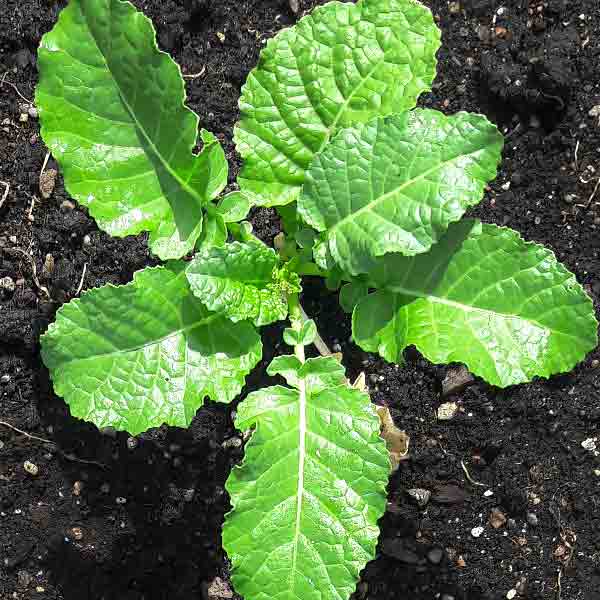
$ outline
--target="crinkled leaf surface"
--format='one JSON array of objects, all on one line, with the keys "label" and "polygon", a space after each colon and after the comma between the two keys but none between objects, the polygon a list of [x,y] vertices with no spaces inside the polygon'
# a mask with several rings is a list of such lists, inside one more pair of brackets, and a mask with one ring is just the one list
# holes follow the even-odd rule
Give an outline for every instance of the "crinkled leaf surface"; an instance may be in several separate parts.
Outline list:
[{"label": "crinkled leaf surface", "polygon": [[464,113],[448,116],[436,111],[416,109],[403,114],[377,119],[341,132],[312,162],[298,205],[300,216],[318,231],[325,233],[331,255],[343,270],[352,274],[368,272],[371,258],[394,252],[410,255],[426,252],[444,233],[450,223],[459,220],[467,208],[481,201],[485,185],[495,177],[503,143],[497,128],[481,115]]},{"label": "crinkled leaf surface", "polygon": [[56,393],[65,398],[74,416],[93,422],[100,427],[109,426],[135,434],[164,423],[186,427],[207,396],[216,401],[229,402],[240,392],[246,376],[261,358],[261,341],[253,326],[246,322],[235,324],[222,316],[209,311],[189,290],[183,263],[170,263],[168,267],[148,268],[135,274],[133,282],[123,286],[108,285],[85,292],[81,297],[66,304],[58,311],[56,320],[42,338],[42,357],[52,376]]},{"label": "crinkled leaf surface", "polygon": [[292,292],[300,290],[297,276],[285,272],[280,265],[280,261],[275,251],[260,242],[250,243],[233,242],[219,247],[215,246],[201,249],[187,268],[187,276],[193,293],[211,310],[224,313],[233,321],[249,319],[259,326],[286,318],[288,311],[286,292]]},{"label": "crinkled leaf surface", "polygon": [[376,261],[370,273],[377,291],[360,301],[353,314],[353,336],[364,350],[378,352],[390,362],[400,362],[403,349],[412,344],[434,363],[463,362],[475,374],[500,387],[525,382],[536,376],[548,377],[553,374],[569,371],[597,345],[597,325],[592,302],[571,273],[558,262],[551,251],[537,244],[525,242],[515,231],[470,220],[465,220],[450,227],[445,237],[427,254],[410,257],[390,255]]},{"label": "crinkled leaf surface", "polygon": [[429,10],[414,0],[360,0],[356,3],[333,2],[317,8],[292,28],[284,30],[268,42],[255,69],[251,71],[240,98],[241,120],[235,130],[236,147],[246,162],[238,180],[242,191],[253,198],[254,203],[270,206],[290,203],[298,197],[306,171],[312,159],[339,129],[380,116],[404,111],[414,107],[419,93],[429,89],[436,72],[436,52],[440,45],[440,33]]},{"label": "crinkled leaf surface", "polygon": [[206,132],[201,133],[205,148],[198,156],[191,153],[197,139],[198,117],[184,105],[184,85],[179,68],[168,55],[157,48],[152,23],[128,2],[117,0],[71,0],[51,32],[43,36],[38,55],[40,81],[36,91],[36,103],[40,111],[43,139],[61,165],[69,193],[88,209],[101,228],[114,236],[124,236],[149,230],[151,250],[162,259],[178,258],[191,251],[202,229],[202,206],[222,190],[227,181],[227,163],[216,137]]},{"label": "crinkled leaf surface", "polygon": [[342,368],[334,358],[309,359],[304,365],[293,357],[280,357],[273,362],[268,372],[284,374],[294,388],[275,386],[251,393],[238,407],[235,426],[243,431],[255,427],[242,466],[234,468],[226,484],[234,508],[226,517],[223,535],[223,544],[233,564],[232,578],[235,588],[247,600],[277,599],[282,600],[338,600],[348,598],[355,588],[360,571],[373,556],[379,532],[377,522],[385,510],[385,487],[390,468],[385,442],[379,437],[380,422],[368,395],[347,385]]}]

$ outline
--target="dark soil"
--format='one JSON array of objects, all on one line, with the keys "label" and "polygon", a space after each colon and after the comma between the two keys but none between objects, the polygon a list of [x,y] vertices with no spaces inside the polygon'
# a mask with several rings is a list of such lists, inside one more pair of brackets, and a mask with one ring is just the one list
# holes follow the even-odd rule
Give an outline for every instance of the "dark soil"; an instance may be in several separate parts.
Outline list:
[{"label": "dark soil", "polygon": [[[0,599],[188,600],[202,597],[215,575],[227,580],[228,565],[220,544],[220,528],[229,503],[223,487],[231,466],[241,459],[242,450],[224,442],[236,436],[229,409],[212,403],[199,410],[189,430],[164,427],[140,436],[134,449],[124,433],[110,435],[71,417],[63,400],[55,396],[39,355],[38,339],[60,304],[75,296],[86,264],[83,288],[130,281],[134,271],[152,262],[143,236],[118,240],[101,233],[85,211],[71,204],[59,176],[52,198],[32,204],[46,150],[35,117],[23,122],[24,101],[5,82],[0,88],[0,180],[10,183],[8,198],[0,212],[0,278],[11,277],[17,289],[0,291],[0,419],[53,442],[47,445],[0,426]],[[598,350],[570,374],[501,391],[478,381],[452,398],[442,398],[441,383],[449,368],[433,366],[413,352],[402,367],[390,365],[351,344],[349,319],[337,308],[336,297],[316,282],[307,282],[304,301],[307,311],[316,317],[329,344],[341,346],[351,377],[365,370],[374,402],[389,405],[397,424],[411,434],[410,457],[390,480],[388,511],[383,520],[379,555],[366,569],[356,597],[363,599],[459,600],[521,598],[540,600],[598,600],[600,593],[600,458],[581,441],[600,436],[600,354]],[[600,120],[588,113],[600,100],[600,7],[596,0],[462,0],[427,0],[444,31],[438,79],[421,104],[449,112],[467,110],[485,113],[508,134],[501,172],[476,213],[486,221],[512,226],[529,239],[549,245],[600,302],[600,190],[593,196],[600,172]],[[268,37],[296,21],[287,0],[138,0],[134,3],[154,20],[161,46],[172,53],[186,74],[205,73],[188,81],[188,104],[223,141],[235,177],[239,163],[231,141],[240,87]],[[0,74],[31,99],[37,79],[36,48],[43,33],[51,28],[64,1],[0,0]],[[268,242],[279,229],[275,214],[264,210],[253,217],[256,230]],[[457,401],[460,411],[452,421],[437,421],[436,410],[443,401]],[[428,505],[421,510],[406,491],[419,487],[433,492]],[[249,389],[265,383],[264,363],[249,379]],[[487,522],[493,508],[508,520],[496,530]],[[39,466],[38,477],[29,476],[22,465],[28,460]],[[279,331],[273,327],[264,333],[267,346]],[[299,0],[301,13],[319,2]],[[481,525],[484,533],[474,538],[472,529]]]}]

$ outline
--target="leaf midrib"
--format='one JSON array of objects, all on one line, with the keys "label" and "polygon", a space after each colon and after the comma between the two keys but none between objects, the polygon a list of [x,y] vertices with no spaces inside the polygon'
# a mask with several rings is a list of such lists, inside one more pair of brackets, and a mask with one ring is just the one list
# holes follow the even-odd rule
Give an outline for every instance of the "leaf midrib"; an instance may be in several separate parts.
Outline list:
[{"label": "leaf midrib", "polygon": [[[203,199],[194,188],[191,187],[188,182],[182,179],[169,163],[158,149],[136,116],[128,102],[122,89],[118,81],[108,63],[106,57],[101,49],[97,39],[88,24],[88,19],[83,4],[80,4],[80,10],[85,18],[87,29],[112,79],[118,91],[122,102],[127,112],[134,123],[136,128],[140,131],[146,141],[167,172],[176,180],[183,189],[201,204],[203,204]],[[144,154],[148,154],[144,148]],[[159,53],[161,49],[156,48]]]},{"label": "leaf midrib", "polygon": [[179,328],[160,338],[151,340],[145,343],[129,348],[124,348],[109,352],[101,353],[82,358],[72,358],[61,363],[61,368],[71,364],[93,359],[94,360],[117,355],[130,353],[139,351],[148,347],[158,345],[178,335],[183,334],[199,327],[207,325],[212,321],[222,316],[216,313],[199,320],[189,325]]},{"label": "leaf midrib", "polygon": [[[339,221],[328,228],[330,234],[349,221],[352,220],[362,213],[373,209],[374,206],[403,191],[403,190],[424,179],[429,175],[441,169],[447,165],[461,158],[473,156],[486,151],[486,148],[480,148],[472,152],[455,156],[450,159],[441,162],[426,170],[417,176],[406,181],[391,190],[372,200],[357,210],[348,214]],[[480,180],[474,179],[475,183],[480,183]]]},{"label": "leaf midrib", "polygon": [[386,287],[383,289],[390,292],[427,300],[431,302],[448,306],[467,312],[479,312],[488,314],[499,315],[504,317],[517,319],[528,322],[538,327],[543,330],[557,334],[566,336],[579,341],[581,339],[573,334],[555,329],[543,324],[536,320],[528,317],[523,317],[519,315],[468,305],[443,297],[396,285]]}]

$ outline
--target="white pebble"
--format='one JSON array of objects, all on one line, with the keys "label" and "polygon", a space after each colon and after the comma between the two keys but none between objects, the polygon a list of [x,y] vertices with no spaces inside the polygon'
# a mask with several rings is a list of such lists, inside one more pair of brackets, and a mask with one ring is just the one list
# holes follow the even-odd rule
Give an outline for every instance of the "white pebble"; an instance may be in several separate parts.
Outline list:
[{"label": "white pebble", "polygon": [[482,534],[484,530],[484,527],[480,526],[476,527],[474,527],[471,531],[471,535],[476,538],[479,538]]},{"label": "white pebble", "polygon": [[511,600],[516,597],[517,593],[515,589],[512,589],[507,592],[506,597],[509,600]]},{"label": "white pebble", "polygon": [[23,466],[25,471],[31,475],[33,476],[37,476],[39,474],[39,470],[38,466],[33,463],[29,461],[25,461]]}]

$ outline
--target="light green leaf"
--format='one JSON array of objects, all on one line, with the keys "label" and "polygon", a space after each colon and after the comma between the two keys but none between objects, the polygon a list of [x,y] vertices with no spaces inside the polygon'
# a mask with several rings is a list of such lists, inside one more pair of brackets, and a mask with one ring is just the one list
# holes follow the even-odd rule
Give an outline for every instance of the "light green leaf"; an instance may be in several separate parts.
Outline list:
[{"label": "light green leaf", "polygon": [[51,374],[56,393],[65,398],[73,415],[102,427],[110,426],[136,434],[164,423],[184,427],[188,425],[206,396],[216,401],[229,402],[242,390],[246,376],[262,357],[260,337],[249,322],[234,324],[224,317],[208,311],[190,292],[183,263],[170,263],[168,267],[148,268],[135,274],[133,282],[123,286],[108,285],[85,292],[81,297],[62,306],[55,321],[41,339],[43,359]]},{"label": "light green leaf", "polygon": [[250,199],[244,194],[238,191],[235,191],[228,194],[221,199],[218,205],[217,210],[226,223],[237,222],[241,221],[247,217],[251,207]]},{"label": "light green leaf", "polygon": [[198,156],[191,153],[197,139],[198,117],[184,105],[184,85],[179,68],[168,55],[158,49],[152,22],[129,3],[118,0],[72,0],[61,13],[57,24],[42,40],[38,55],[40,79],[36,92],[36,103],[40,111],[43,139],[61,166],[68,192],[89,210],[101,229],[114,236],[125,236],[149,230],[151,250],[162,259],[178,258],[191,251],[202,229],[202,207],[222,190],[227,180],[227,165],[222,148],[212,134],[202,131],[203,150]]},{"label": "light green leaf", "polygon": [[317,329],[315,323],[311,318],[303,323],[299,330],[292,328],[286,328],[283,334],[284,342],[289,345],[292,346],[300,345],[305,346],[312,344],[315,340],[317,335]]},{"label": "light green leaf", "polygon": [[298,205],[299,214],[307,223],[326,236],[329,252],[342,270],[354,275],[368,272],[370,259],[391,252],[413,255],[425,252],[441,238],[450,223],[459,220],[466,210],[480,201],[486,184],[495,177],[502,150],[503,138],[494,125],[483,116],[464,113],[448,116],[436,111],[417,109],[411,112],[379,119],[341,132],[312,162]]},{"label": "light green leaf", "polygon": [[213,246],[224,246],[227,240],[228,234],[227,226],[223,217],[214,207],[209,205],[204,220],[204,225],[200,236],[196,245],[196,251]]},{"label": "light green leaf", "polygon": [[[245,431],[255,428],[246,450],[243,466],[234,468],[226,484],[234,508],[226,517],[222,542],[233,564],[232,580],[237,591],[247,600],[274,598],[281,600],[346,600],[354,591],[360,571],[374,555],[379,531],[377,524],[385,509],[385,488],[390,468],[385,442],[379,436],[380,422],[367,394],[343,384],[343,370],[334,358],[311,359],[304,364],[281,357],[275,371],[290,374],[290,383],[295,389],[277,386],[251,393],[238,408],[235,427]],[[342,383],[331,386],[332,379]]]},{"label": "light green leaf", "polygon": [[236,148],[245,160],[239,180],[240,188],[258,204],[268,206],[287,204],[298,198],[305,174],[315,154],[319,153],[338,130],[373,118],[412,109],[420,93],[429,89],[436,72],[436,53],[440,45],[440,33],[429,10],[414,0],[359,0],[356,4],[332,2],[315,9],[295,26],[281,32],[267,43],[261,53],[258,66],[252,70],[243,89],[240,101],[241,119],[235,130]]},{"label": "light green leaf", "polygon": [[286,272],[282,266],[276,253],[260,242],[248,243],[233,242],[220,247],[204,247],[194,258],[187,270],[187,276],[194,294],[211,310],[222,313],[235,322],[250,319],[258,326],[285,319],[288,311],[287,294],[299,290],[299,281],[297,276]]},{"label": "light green leaf", "polygon": [[570,370],[597,345],[597,325],[592,302],[571,273],[558,262],[551,251],[537,244],[525,242],[512,230],[468,220],[450,226],[445,237],[427,254],[411,258],[398,255],[389,255],[376,261],[370,273],[374,287],[382,288],[362,300],[355,309],[353,317],[353,337],[363,349],[380,353],[389,362],[398,362],[404,349],[412,344],[434,363],[464,362],[471,372],[500,387],[525,382],[536,376],[545,377]]}]

